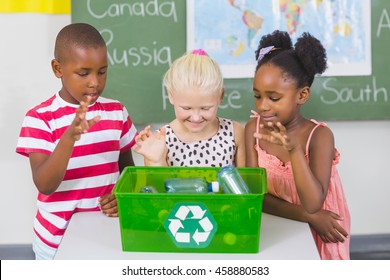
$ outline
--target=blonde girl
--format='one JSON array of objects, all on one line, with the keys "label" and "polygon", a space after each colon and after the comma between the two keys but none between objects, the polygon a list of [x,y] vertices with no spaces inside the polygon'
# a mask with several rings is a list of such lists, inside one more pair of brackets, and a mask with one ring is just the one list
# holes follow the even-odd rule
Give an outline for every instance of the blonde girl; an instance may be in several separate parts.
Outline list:
[{"label": "blonde girl", "polygon": [[168,93],[169,101],[174,106],[175,119],[158,131],[152,132],[149,124],[136,138],[136,144],[132,150],[144,156],[144,165],[161,166],[201,166],[220,167],[232,164],[239,167],[245,165],[245,152],[244,129],[238,122],[217,116],[218,107],[224,98],[223,78],[219,66],[204,50],[197,49],[175,60],[163,78],[164,85]]}]

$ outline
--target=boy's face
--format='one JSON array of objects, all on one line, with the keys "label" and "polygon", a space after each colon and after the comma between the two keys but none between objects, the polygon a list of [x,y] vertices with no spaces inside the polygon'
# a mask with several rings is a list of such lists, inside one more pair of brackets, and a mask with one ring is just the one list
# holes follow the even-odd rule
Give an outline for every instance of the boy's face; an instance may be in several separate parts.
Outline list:
[{"label": "boy's face", "polygon": [[60,57],[64,57],[61,62],[56,59],[52,60],[52,67],[56,77],[61,78],[62,84],[62,88],[59,93],[62,99],[73,104],[78,104],[87,96],[91,96],[91,104],[94,103],[101,94],[105,87],[108,67],[107,62],[107,50],[105,47],[91,48],[81,48],[73,47]]}]

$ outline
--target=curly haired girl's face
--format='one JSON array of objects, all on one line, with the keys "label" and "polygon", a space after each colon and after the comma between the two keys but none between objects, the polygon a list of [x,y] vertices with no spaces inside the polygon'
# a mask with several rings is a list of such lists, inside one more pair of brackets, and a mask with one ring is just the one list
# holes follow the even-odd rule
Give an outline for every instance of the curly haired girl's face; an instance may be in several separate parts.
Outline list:
[{"label": "curly haired girl's face", "polygon": [[299,110],[298,102],[300,89],[296,87],[296,82],[278,67],[270,64],[264,64],[257,71],[254,78],[253,88],[256,106],[257,110],[260,115],[263,122],[274,122],[272,123],[281,122],[283,125],[291,120]]}]

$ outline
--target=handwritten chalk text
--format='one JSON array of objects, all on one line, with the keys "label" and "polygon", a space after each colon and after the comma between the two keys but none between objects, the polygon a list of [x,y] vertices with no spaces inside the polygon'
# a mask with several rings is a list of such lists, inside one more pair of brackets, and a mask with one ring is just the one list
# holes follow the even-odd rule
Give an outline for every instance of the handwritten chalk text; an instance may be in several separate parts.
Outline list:
[{"label": "handwritten chalk text", "polygon": [[[236,90],[232,90],[231,92],[226,92],[225,90],[224,102],[218,107],[222,110],[230,108],[235,109],[239,109],[243,108],[243,101],[241,97],[242,97],[240,92]],[[167,93],[163,85],[162,86],[162,98],[163,102],[162,103],[164,112],[166,110],[169,103],[169,98]]]},{"label": "handwritten chalk text", "polygon": [[337,85],[337,78],[330,78],[326,79],[323,83],[323,88],[325,91],[320,98],[322,103],[330,105],[340,103],[355,103],[374,102],[372,103],[381,102],[388,102],[388,93],[385,87],[380,87],[378,88],[375,76],[372,76],[372,84],[366,84],[365,87],[356,90],[348,87],[338,88],[332,86],[332,82]]},{"label": "handwritten chalk text", "polygon": [[87,0],[87,9],[90,15],[96,19],[100,19],[108,17],[110,18],[126,16],[135,17],[146,17],[148,16],[153,17],[157,17],[172,18],[174,22],[177,22],[177,16],[176,9],[174,1],[163,1],[153,0],[146,2],[142,2],[128,1],[132,3],[113,3],[109,5],[106,9],[102,11],[98,8],[92,5],[97,2],[101,3],[103,1],[97,1]]},{"label": "handwritten chalk text", "polygon": [[171,48],[168,46],[164,46],[158,47],[156,41],[152,41],[151,47],[141,46],[143,47],[130,47],[127,49],[110,48],[110,44],[114,41],[114,33],[109,29],[104,29],[100,31],[105,40],[108,47],[108,58],[110,65],[121,65],[125,67],[134,66],[132,67],[142,66],[146,66],[171,65],[172,61],[171,52]]},{"label": "handwritten chalk text", "polygon": [[230,108],[235,109],[240,109],[243,107],[241,99],[241,94],[239,91],[235,90],[233,90],[233,91],[225,93],[224,99],[223,103],[219,106],[219,108],[224,109]]},{"label": "handwritten chalk text", "polygon": [[382,29],[390,29],[390,19],[388,13],[386,9],[383,9],[379,21],[377,28],[376,37],[380,38],[381,34]]}]

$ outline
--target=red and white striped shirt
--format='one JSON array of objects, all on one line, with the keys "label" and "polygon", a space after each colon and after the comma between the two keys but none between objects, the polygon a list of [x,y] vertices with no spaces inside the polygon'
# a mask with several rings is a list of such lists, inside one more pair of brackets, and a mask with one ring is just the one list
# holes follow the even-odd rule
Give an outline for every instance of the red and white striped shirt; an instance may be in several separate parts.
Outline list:
[{"label": "red and white striped shirt", "polygon": [[[38,193],[37,204],[37,213],[34,223],[34,230],[38,237],[47,245],[57,249],[71,217],[75,212],[88,211],[99,211],[98,197],[111,192],[119,176],[119,170],[118,161],[120,153],[127,151],[134,145],[134,141],[137,131],[131,120],[125,107],[118,101],[102,97],[99,97],[97,101],[88,107],[87,119],[91,119],[97,115],[101,116],[100,121],[90,128],[86,134],[82,134],[80,140],[76,141],[63,181],[55,192],[49,195]],[[74,119],[76,109],[80,106],[65,102],[57,93],[46,101],[28,111],[24,119],[17,145],[16,152],[26,156],[35,152],[51,154],[55,148],[64,132]]]}]

